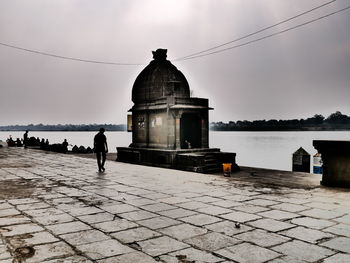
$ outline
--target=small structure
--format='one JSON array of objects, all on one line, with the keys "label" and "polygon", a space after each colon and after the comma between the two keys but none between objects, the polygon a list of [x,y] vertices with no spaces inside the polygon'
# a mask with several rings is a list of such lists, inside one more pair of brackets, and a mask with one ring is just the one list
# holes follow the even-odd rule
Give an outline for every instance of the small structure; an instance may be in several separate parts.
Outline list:
[{"label": "small structure", "polygon": [[212,108],[208,107],[208,99],[191,97],[189,85],[184,75],[167,59],[167,49],[160,49],[152,52],[154,59],[142,71],[136,79],[132,89],[132,100],[134,104],[130,111],[132,115],[132,144],[128,147],[117,147],[118,161],[128,162],[202,172],[220,171],[223,162],[235,164],[235,153],[224,153],[216,148],[209,148],[209,132],[208,111]]},{"label": "small structure", "polygon": [[305,172],[309,173],[310,171],[310,154],[301,147],[297,150],[297,151],[293,153],[292,167],[292,171],[301,172]]},{"label": "small structure", "polygon": [[317,151],[321,154],[323,165],[323,171],[321,184],[327,186],[350,187],[350,141],[340,141],[318,140],[314,140],[313,145]]},{"label": "small structure", "polygon": [[322,162],[322,158],[320,153],[316,153],[313,157],[313,173],[316,174],[321,174],[323,173]]}]

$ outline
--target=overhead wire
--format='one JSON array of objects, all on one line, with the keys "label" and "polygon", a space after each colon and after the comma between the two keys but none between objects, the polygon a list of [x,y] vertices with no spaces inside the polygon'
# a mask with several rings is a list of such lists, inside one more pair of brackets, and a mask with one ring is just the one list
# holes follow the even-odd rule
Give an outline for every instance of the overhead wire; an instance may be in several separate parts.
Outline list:
[{"label": "overhead wire", "polygon": [[111,65],[124,66],[136,66],[143,65],[145,64],[137,63],[129,63],[113,62],[103,61],[91,60],[79,58],[65,56],[49,53],[44,52],[30,49],[4,43],[0,42],[0,45],[19,50],[26,51],[32,53],[38,54],[46,56],[68,60],[72,60],[74,61],[90,63],[99,64]]},{"label": "overhead wire", "polygon": [[[219,48],[233,43],[247,38],[272,28],[287,22],[304,15],[326,6],[336,1],[337,0],[333,0],[308,10],[289,18],[254,32],[222,44],[182,57],[170,61],[181,61],[188,60],[211,55],[219,53],[251,44],[274,36],[287,32],[306,25],[336,14],[344,11],[350,8],[350,6],[344,8],[327,14],[323,16],[308,21],[286,29],[265,36],[237,45],[214,51],[207,53],[209,51],[214,50]],[[116,62],[93,60],[66,56],[35,50],[26,48],[6,43],[0,42],[0,45],[11,48],[28,52],[61,59],[90,63],[121,66],[137,66],[144,65],[144,63],[130,63]]]},{"label": "overhead wire", "polygon": [[269,29],[273,28],[285,23],[302,16],[306,14],[310,13],[316,10],[324,7],[335,2],[337,0],[333,0],[328,2],[327,2],[308,10],[281,21],[272,25],[268,26],[256,31],[227,42],[212,47],[201,51],[197,52],[172,60],[173,61],[178,61],[183,60],[189,57],[195,56],[209,51],[214,50],[219,48],[239,41],[255,35],[265,31]]},{"label": "overhead wire", "polygon": [[193,59],[207,56],[223,52],[229,50],[237,48],[251,44],[271,37],[293,30],[312,23],[331,16],[336,14],[347,10],[350,9],[350,6],[349,6],[333,12],[332,12],[314,19],[308,21],[289,28],[270,34],[263,37],[258,38],[241,44],[222,49],[207,53],[189,57],[182,59],[182,61],[189,60]]}]

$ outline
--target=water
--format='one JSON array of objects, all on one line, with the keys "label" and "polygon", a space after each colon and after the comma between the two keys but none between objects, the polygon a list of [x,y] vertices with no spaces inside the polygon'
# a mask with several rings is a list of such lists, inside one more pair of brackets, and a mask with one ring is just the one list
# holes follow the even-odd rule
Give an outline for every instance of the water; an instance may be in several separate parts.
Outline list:
[{"label": "water", "polygon": [[[237,162],[239,165],[246,166],[266,168],[291,171],[292,166],[292,154],[300,147],[302,147],[313,156],[316,152],[312,145],[312,140],[350,140],[350,131],[322,132],[229,132],[225,132],[211,131],[209,135],[210,147],[215,148],[219,148],[223,151],[233,152],[237,153]],[[62,143],[65,138],[70,144],[75,145],[92,146],[93,142],[93,138],[96,132],[44,132],[35,131],[29,132],[29,136],[49,139],[50,143]],[[110,152],[115,152],[117,146],[126,147],[132,142],[132,134],[127,132],[106,132],[106,134]],[[11,134],[13,139],[19,138],[23,138],[23,132],[6,132],[0,131],[0,140],[5,141]]]},{"label": "water", "polygon": [[346,131],[325,132],[321,131],[315,132],[301,132],[211,132],[209,137],[211,147],[217,147],[224,151],[236,152],[237,154],[236,160],[239,165],[254,167],[267,168],[290,171],[292,170],[292,155],[299,147],[303,147],[306,151],[312,155],[318,153],[312,145],[312,140],[350,140],[350,132]]}]

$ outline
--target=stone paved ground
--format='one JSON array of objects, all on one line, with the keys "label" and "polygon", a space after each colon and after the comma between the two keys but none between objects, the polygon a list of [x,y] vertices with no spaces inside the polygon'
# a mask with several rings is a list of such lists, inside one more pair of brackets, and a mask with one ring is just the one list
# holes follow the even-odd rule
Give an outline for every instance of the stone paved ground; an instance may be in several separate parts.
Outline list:
[{"label": "stone paved ground", "polygon": [[[249,180],[237,180],[216,175],[208,175],[112,162],[106,164],[107,173],[97,174],[95,161],[70,155],[55,154],[32,150],[1,148],[0,153],[0,263],[30,262],[57,263],[73,263],[152,262],[186,263],[193,262],[250,262],[254,263],[265,262],[277,263],[290,262],[328,262],[350,263],[350,191],[318,187],[298,188],[258,185]],[[285,179],[279,175],[280,182]]]}]

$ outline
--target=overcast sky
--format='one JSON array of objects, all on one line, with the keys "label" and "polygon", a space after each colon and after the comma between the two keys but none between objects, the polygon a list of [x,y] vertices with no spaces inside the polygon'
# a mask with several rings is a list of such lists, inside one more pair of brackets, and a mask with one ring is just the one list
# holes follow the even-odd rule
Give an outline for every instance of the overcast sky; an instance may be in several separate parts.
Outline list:
[{"label": "overcast sky", "polygon": [[[0,125],[39,123],[49,124],[68,123],[126,123],[127,111],[132,107],[131,90],[135,79],[140,72],[152,59],[151,51],[160,48],[168,48],[168,59],[173,60],[232,40],[271,25],[330,1],[328,0],[116,0],[0,0],[0,42],[28,49],[65,56],[91,60],[143,64],[130,66],[121,66],[86,63],[59,59],[0,46]],[[210,121],[305,118],[319,113],[327,116],[337,110],[350,116],[350,9],[301,28],[245,46],[213,55],[173,63],[186,76],[195,97],[209,98],[210,106],[215,108],[210,114]],[[234,44],[238,44],[279,31],[327,14],[350,5],[348,0],[339,0],[304,16]]]}]

